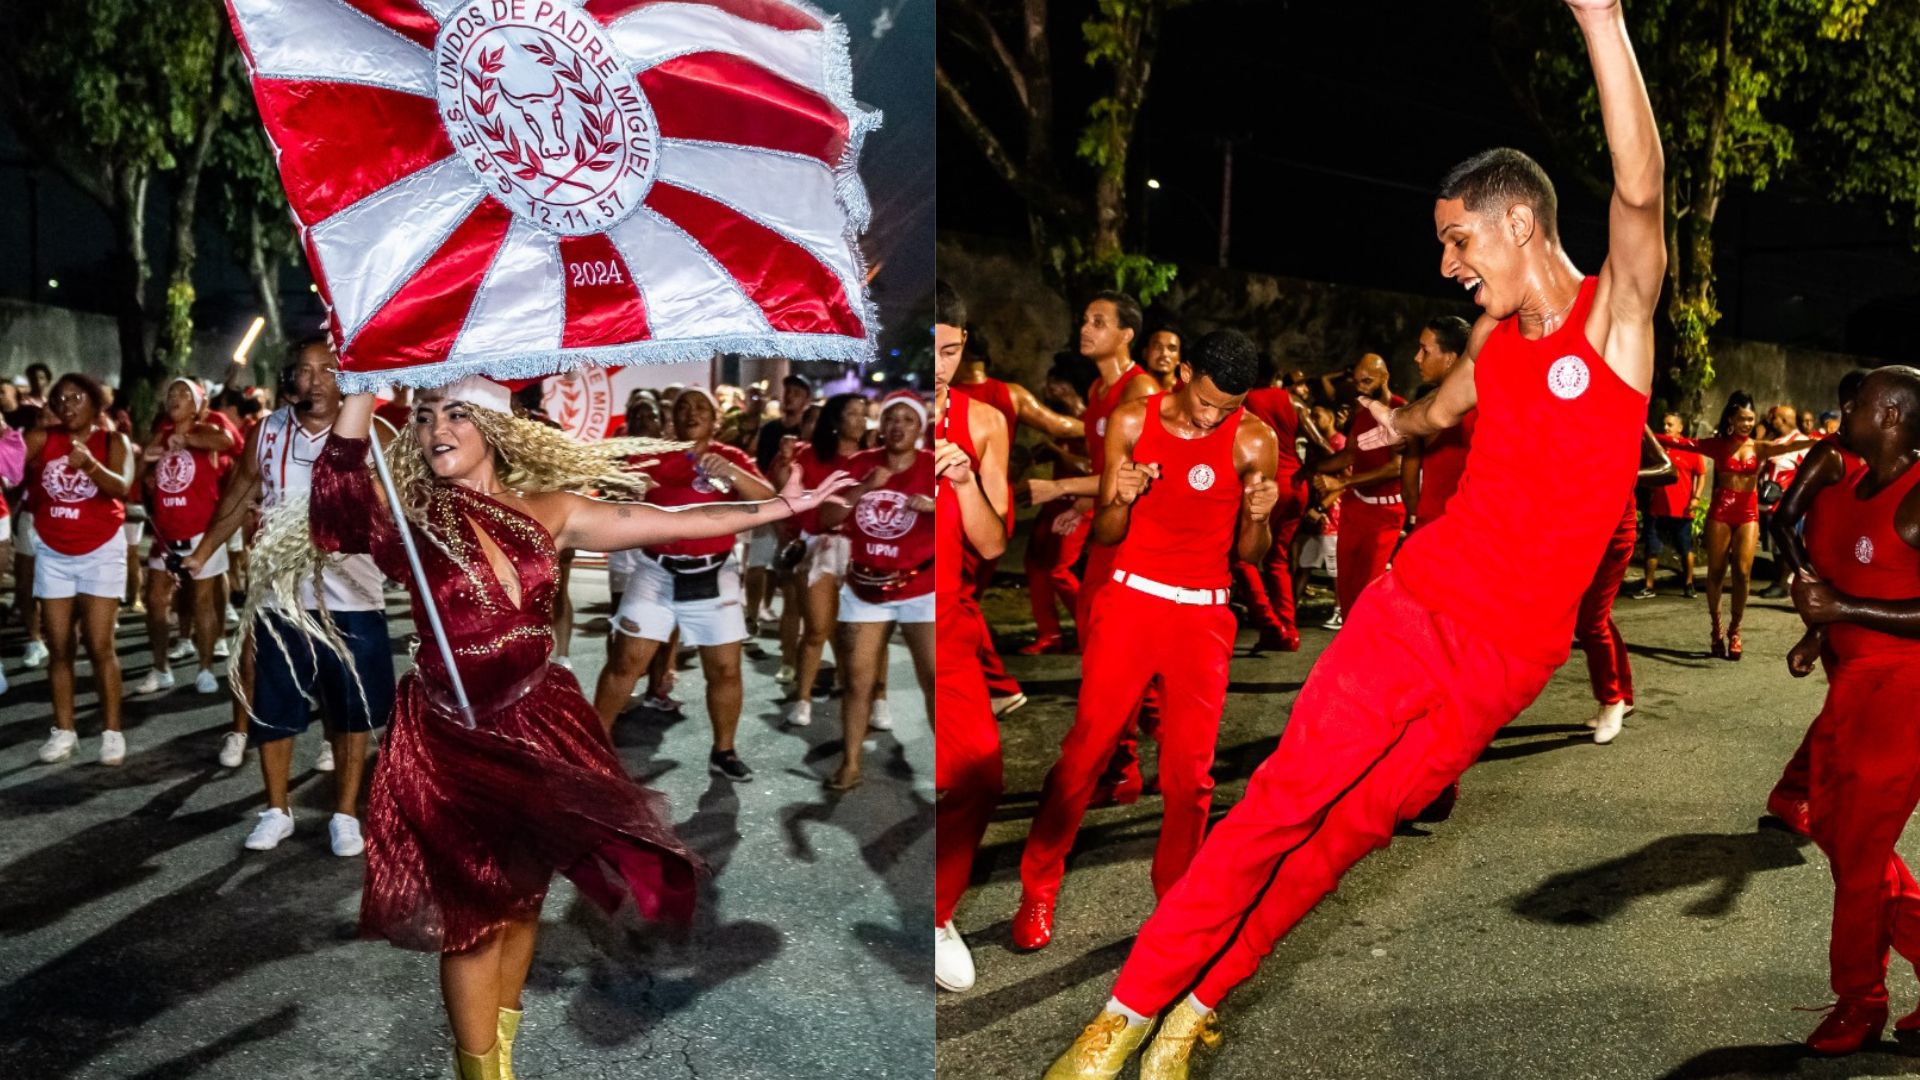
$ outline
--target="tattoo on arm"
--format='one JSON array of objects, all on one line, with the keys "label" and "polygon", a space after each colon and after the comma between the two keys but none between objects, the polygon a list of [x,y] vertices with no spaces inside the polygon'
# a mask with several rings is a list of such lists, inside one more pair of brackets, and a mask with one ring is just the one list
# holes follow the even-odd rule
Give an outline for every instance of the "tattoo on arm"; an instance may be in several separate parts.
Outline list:
[{"label": "tattoo on arm", "polygon": [[616,509],[617,517],[624,519],[629,519],[632,515],[632,507],[627,504],[618,504]]}]

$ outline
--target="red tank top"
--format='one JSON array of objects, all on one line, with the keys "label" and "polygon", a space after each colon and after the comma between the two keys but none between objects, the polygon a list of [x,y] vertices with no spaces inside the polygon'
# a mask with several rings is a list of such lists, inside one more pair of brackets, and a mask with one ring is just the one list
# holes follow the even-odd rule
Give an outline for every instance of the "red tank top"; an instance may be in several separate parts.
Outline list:
[{"label": "red tank top", "polygon": [[[935,490],[932,452],[920,450],[911,469],[892,475],[884,485],[859,497],[844,527],[851,540],[850,564],[883,572],[910,572],[907,584],[879,595],[859,587],[858,574],[850,572],[849,577],[859,595],[872,602],[895,601],[924,595],[934,589],[933,575],[928,573],[935,555],[935,524],[931,515],[911,509],[908,502],[915,496],[934,496]],[[864,480],[876,467],[884,466],[890,453],[881,447],[852,456],[846,466],[851,474]]]},{"label": "red tank top", "polygon": [[1422,524],[1443,516],[1448,504],[1457,490],[1465,470],[1467,457],[1478,418],[1478,409],[1466,413],[1458,424],[1429,438],[1422,452],[1420,463],[1419,499],[1415,518]]},{"label": "red tank top", "polygon": [[[963,564],[965,560],[964,529],[957,495],[949,481],[941,476],[936,484],[936,600],[938,611],[949,611],[953,605],[965,603],[969,594],[964,587]],[[946,409],[941,418],[940,436],[962,448],[975,470],[979,467],[980,457],[970,431],[968,412],[971,400],[963,394],[950,392]]]},{"label": "red tank top", "polygon": [[[820,485],[832,472],[850,469],[849,462],[857,455],[837,456],[824,462],[819,459],[812,444],[806,442],[797,451],[791,467],[799,471],[803,487],[810,490]],[[824,530],[819,526],[817,508],[798,515],[793,519],[798,528],[809,535],[820,535]]]},{"label": "red tank top", "polygon": [[982,382],[955,387],[960,391],[1000,412],[1006,420],[1007,428],[1010,435],[1017,430],[1018,413],[1008,384],[998,379],[986,378]]},{"label": "red tank top", "polygon": [[[222,483],[234,460],[231,455],[189,447],[165,452],[151,467],[153,480],[153,522],[156,534],[164,541],[179,542],[189,541],[205,532],[217,508]],[[239,446],[237,429],[219,413],[211,413],[202,422],[226,429]],[[166,422],[154,430],[153,441],[163,446],[174,432],[173,424]]]},{"label": "red tank top", "polygon": [[1082,419],[1087,434],[1089,458],[1092,476],[1104,476],[1106,461],[1106,437],[1108,417],[1121,402],[1126,389],[1138,377],[1150,378],[1145,369],[1137,365],[1131,365],[1114,384],[1104,389],[1094,388]]},{"label": "red tank top", "polygon": [[[1577,608],[1621,519],[1620,506],[1632,497],[1648,398],[1621,380],[1583,335],[1598,279],[1586,279],[1563,327],[1536,341],[1521,336],[1517,317],[1500,322],[1479,354],[1475,372],[1479,416],[1462,480],[1442,519],[1410,536],[1392,570],[1422,606],[1443,613],[1511,653],[1535,663],[1558,667],[1569,655]],[[1568,432],[1578,432],[1582,448],[1581,487],[1578,498],[1567,498],[1562,457],[1550,451],[1564,445]],[[1500,555],[1517,555],[1529,565],[1528,573],[1513,575]]]},{"label": "red tank top", "polygon": [[[1390,463],[1398,452],[1398,447],[1383,447],[1371,449],[1356,448],[1351,472],[1356,475],[1372,471]],[[1396,473],[1390,477],[1352,488],[1353,492],[1375,499],[1390,498],[1401,494],[1400,476]],[[1349,422],[1348,440],[1350,445],[1364,433],[1379,425],[1370,411],[1356,403]],[[1405,400],[1397,395],[1391,395],[1388,403],[1395,408],[1403,407]]]},{"label": "red tank top", "polygon": [[[35,459],[30,485],[36,489],[33,500],[35,530],[42,542],[57,553],[78,556],[98,550],[121,529],[125,521],[125,501],[105,495],[90,476],[72,468],[66,460],[73,446],[70,434],[63,430],[49,430],[40,455]],[[87,449],[104,465],[108,457],[109,433],[98,429],[87,438]]]},{"label": "red tank top", "polygon": [[1284,388],[1268,387],[1254,389],[1247,394],[1244,403],[1247,412],[1260,419],[1274,430],[1278,438],[1278,463],[1274,480],[1283,487],[1293,484],[1298,476],[1301,464],[1295,448],[1298,432],[1298,412],[1294,396]]},{"label": "red tank top", "polygon": [[[1895,515],[1902,501],[1920,480],[1920,466],[1910,466],[1882,490],[1864,498],[1856,490],[1869,473],[1865,461],[1848,454],[1846,481],[1828,486],[1818,493],[1806,517],[1805,542],[1810,561],[1820,577],[1844,594],[1873,600],[1909,600],[1920,591],[1920,551],[1906,543],[1895,530]],[[1920,660],[1920,640],[1904,638],[1850,623],[1829,624],[1826,637],[1835,657],[1843,661],[1872,657],[1903,657]]]},{"label": "red tank top", "polygon": [[1159,463],[1162,474],[1132,506],[1127,533],[1116,552],[1114,567],[1158,582],[1188,588],[1225,588],[1231,585],[1231,560],[1242,494],[1232,450],[1244,410],[1237,410],[1208,435],[1198,439],[1182,439],[1168,431],[1160,411],[1168,395],[1162,393],[1145,399],[1146,419],[1132,455],[1137,464]]},{"label": "red tank top", "polygon": [[[720,454],[735,466],[757,477],[762,477],[752,458],[743,451],[728,444],[712,441],[701,455],[688,451],[678,451],[658,456],[642,456],[636,463],[656,482],[646,495],[646,503],[668,508],[712,503],[742,501],[742,496],[728,484],[723,487],[704,478],[697,469],[697,457],[708,453]],[[735,543],[733,534],[696,540],[683,540],[644,548],[649,554],[673,556],[704,556],[717,555],[731,550]]]}]

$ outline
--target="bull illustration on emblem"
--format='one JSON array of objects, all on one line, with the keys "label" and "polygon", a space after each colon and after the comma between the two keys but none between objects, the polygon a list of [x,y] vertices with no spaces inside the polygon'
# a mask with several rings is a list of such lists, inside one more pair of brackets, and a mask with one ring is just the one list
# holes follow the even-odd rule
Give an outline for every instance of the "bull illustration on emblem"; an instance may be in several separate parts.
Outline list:
[{"label": "bull illustration on emblem", "polygon": [[192,484],[197,470],[191,451],[177,449],[168,452],[160,461],[155,472],[156,484],[163,493],[178,494],[185,491]]},{"label": "bull illustration on emblem", "polygon": [[54,458],[45,465],[42,477],[42,487],[54,502],[65,503],[83,502],[97,496],[98,489],[94,481],[85,474],[72,468],[64,458]]},{"label": "bull illustration on emblem", "polygon": [[507,40],[491,48],[474,48],[466,73],[465,101],[475,129],[488,141],[490,154],[536,199],[563,204],[594,198],[605,186],[606,174],[617,168],[622,157],[619,109],[611,99],[607,85],[576,53],[558,51],[545,33],[525,28],[496,31],[491,37]]},{"label": "bull illustration on emblem", "polygon": [[873,538],[883,540],[897,539],[911,531],[920,514],[908,507],[909,496],[896,491],[881,489],[862,496],[855,508],[855,515],[859,529]]}]

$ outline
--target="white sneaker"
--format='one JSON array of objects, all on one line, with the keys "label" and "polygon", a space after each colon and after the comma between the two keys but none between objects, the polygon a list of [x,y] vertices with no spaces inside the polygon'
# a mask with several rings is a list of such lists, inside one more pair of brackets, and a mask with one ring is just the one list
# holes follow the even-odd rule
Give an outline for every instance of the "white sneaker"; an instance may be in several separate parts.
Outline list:
[{"label": "white sneaker", "polygon": [[231,655],[231,648],[227,639],[223,637],[216,640],[212,650],[212,659],[228,659]]},{"label": "white sneaker", "polygon": [[1028,703],[1028,697],[1023,692],[1008,696],[993,698],[991,702],[991,709],[996,718],[1003,717]]},{"label": "white sneaker", "polygon": [[795,682],[797,679],[797,673],[794,667],[790,665],[783,664],[774,677],[777,683],[786,684]]},{"label": "white sneaker", "polygon": [[169,650],[167,654],[168,659],[174,661],[189,659],[195,654],[195,647],[190,639],[178,639]]},{"label": "white sneaker", "polygon": [[225,629],[230,631],[236,629],[239,624],[239,614],[234,607],[230,604],[225,608],[224,615],[224,623]]},{"label": "white sneaker", "polygon": [[154,694],[173,689],[175,685],[175,678],[170,671],[164,672],[156,670],[150,670],[144,679],[134,687],[133,692],[137,696]]},{"label": "white sneaker", "polygon": [[315,770],[321,772],[333,772],[336,767],[334,752],[329,740],[323,739],[321,748],[315,762]]},{"label": "white sneaker", "polygon": [[1343,625],[1343,614],[1336,608],[1331,618],[1321,624],[1322,628],[1332,630],[1339,630]]},{"label": "white sneaker", "polygon": [[809,726],[811,722],[811,701],[799,701],[790,705],[785,721],[786,725],[790,727],[800,728]]},{"label": "white sneaker", "polygon": [[936,928],[935,943],[935,972],[937,986],[951,992],[963,992],[971,988],[975,981],[975,968],[970,950],[952,922]]},{"label": "white sneaker", "polygon": [[876,731],[891,731],[893,727],[888,698],[879,698],[872,702],[869,721],[869,727]]},{"label": "white sneaker", "polygon": [[23,666],[30,669],[38,668],[46,664],[49,658],[49,652],[43,641],[37,640],[28,640],[23,656]]},{"label": "white sneaker", "polygon": [[75,732],[55,728],[50,730],[50,737],[38,751],[38,759],[44,763],[54,763],[65,759],[72,754],[77,745],[77,736]]},{"label": "white sneaker", "polygon": [[273,808],[258,814],[259,820],[242,845],[248,850],[263,851],[272,849],[294,832],[294,820],[288,812]]},{"label": "white sneaker", "polygon": [[567,656],[556,656],[551,657],[552,663],[566,670],[573,670],[571,658]]},{"label": "white sneaker", "polygon": [[1601,707],[1595,718],[1593,739],[1596,744],[1604,745],[1611,742],[1620,734],[1623,721],[1629,709],[1625,702],[1618,702]]},{"label": "white sneaker", "polygon": [[329,835],[332,852],[337,856],[348,857],[361,855],[365,849],[359,823],[356,818],[335,812],[329,822]]},{"label": "white sneaker", "polygon": [[99,760],[102,765],[115,766],[122,764],[125,758],[127,748],[124,736],[122,732],[108,730],[103,732]]},{"label": "white sneaker", "polygon": [[207,668],[201,668],[196,677],[194,686],[197,692],[201,694],[216,694],[219,690],[219,683],[213,672]]},{"label": "white sneaker", "polygon": [[641,707],[649,710],[666,713],[678,713],[684,703],[666,694],[660,695],[649,695],[642,699]]},{"label": "white sneaker", "polygon": [[229,731],[223,737],[218,759],[221,766],[228,768],[237,768],[242,764],[247,746],[247,736],[241,732]]}]

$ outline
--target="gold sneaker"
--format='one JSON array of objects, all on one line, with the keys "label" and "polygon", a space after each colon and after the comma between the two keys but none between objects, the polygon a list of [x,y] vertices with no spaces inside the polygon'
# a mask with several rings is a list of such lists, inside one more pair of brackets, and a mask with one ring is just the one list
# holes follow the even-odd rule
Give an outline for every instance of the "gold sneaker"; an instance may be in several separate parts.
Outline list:
[{"label": "gold sneaker", "polygon": [[501,1048],[498,1042],[484,1055],[477,1056],[455,1048],[456,1075],[458,1080],[502,1080],[500,1060]]},{"label": "gold sneaker", "polygon": [[1210,1012],[1203,1017],[1191,1006],[1190,999],[1184,998],[1167,1016],[1154,1040],[1143,1055],[1140,1074],[1142,1080],[1187,1080],[1189,1073],[1189,1060],[1197,1042],[1205,1044],[1209,1049],[1217,1048],[1222,1038],[1216,1014]]},{"label": "gold sneaker", "polygon": [[516,1080],[512,1068],[512,1049],[523,1014],[521,1010],[509,1009],[500,1007],[497,1022],[497,1038],[500,1051],[501,1080]]},{"label": "gold sneaker", "polygon": [[1087,1026],[1073,1044],[1046,1072],[1043,1080],[1110,1080],[1118,1075],[1125,1063],[1146,1039],[1153,1029],[1153,1022],[1131,1026],[1127,1016],[1118,1012],[1104,1011]]}]

